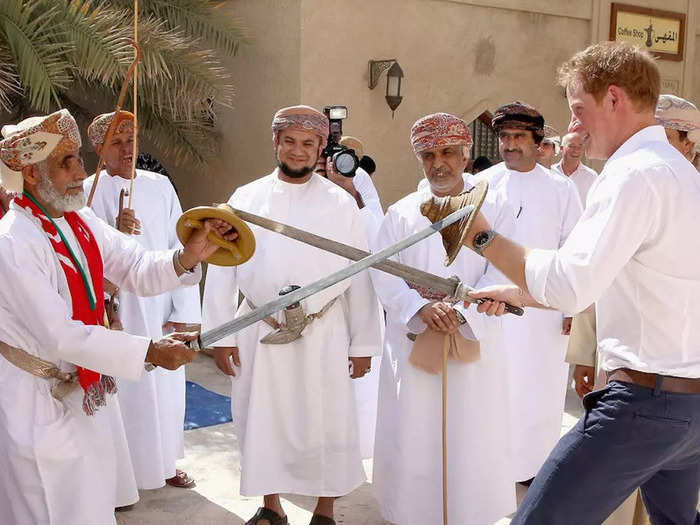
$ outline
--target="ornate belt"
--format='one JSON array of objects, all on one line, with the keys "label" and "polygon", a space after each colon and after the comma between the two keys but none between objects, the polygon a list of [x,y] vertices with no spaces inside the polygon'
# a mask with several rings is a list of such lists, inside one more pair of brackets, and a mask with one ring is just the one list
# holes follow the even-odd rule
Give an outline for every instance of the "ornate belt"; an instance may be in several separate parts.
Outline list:
[{"label": "ornate belt", "polygon": [[5,359],[18,368],[40,378],[57,380],[55,384],[51,386],[51,393],[54,398],[58,400],[62,399],[68,394],[80,386],[78,380],[78,376],[76,372],[63,372],[53,363],[43,360],[21,349],[8,345],[0,340],[0,353]]}]

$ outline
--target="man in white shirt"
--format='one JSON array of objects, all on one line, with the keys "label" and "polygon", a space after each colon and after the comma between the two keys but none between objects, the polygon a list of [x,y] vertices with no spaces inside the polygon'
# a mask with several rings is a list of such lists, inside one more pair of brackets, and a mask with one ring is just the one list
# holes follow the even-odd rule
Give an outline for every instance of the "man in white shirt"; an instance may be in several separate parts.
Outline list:
[{"label": "man in white shirt", "polygon": [[597,174],[594,170],[585,165],[581,161],[583,155],[586,139],[581,133],[567,133],[562,140],[562,160],[554,164],[551,168],[554,172],[567,177],[575,184],[580,196],[582,204],[585,208],[586,199],[588,192],[595,181]]},{"label": "man in white shirt", "polygon": [[[591,191],[582,217],[560,250],[530,250],[492,232],[484,218],[478,215],[474,231],[465,241],[501,269],[517,286],[486,289],[474,296],[490,295],[501,301],[579,311],[596,302],[598,348],[608,384],[584,397],[586,412],[574,429],[562,438],[535,479],[512,523],[551,524],[600,523],[638,486],[653,523],[700,523],[696,508],[700,478],[700,334],[696,329],[700,288],[700,237],[694,234],[700,202],[700,178],[691,164],[670,144],[654,116],[660,85],[659,68],[647,52],[626,44],[607,42],[596,44],[573,56],[559,70],[559,81],[566,89],[572,116],[571,129],[589,136],[588,155],[608,161]],[[492,314],[502,312],[503,303],[487,302],[478,309]]]}]

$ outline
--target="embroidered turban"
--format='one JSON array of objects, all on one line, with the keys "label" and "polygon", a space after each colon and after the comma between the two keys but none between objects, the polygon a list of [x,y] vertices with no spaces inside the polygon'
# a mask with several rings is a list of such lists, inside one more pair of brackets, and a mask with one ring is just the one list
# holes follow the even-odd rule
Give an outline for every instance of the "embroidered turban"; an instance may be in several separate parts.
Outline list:
[{"label": "embroidered turban", "polygon": [[0,131],[3,137],[0,143],[0,160],[2,160],[2,185],[13,191],[21,191],[22,183],[21,168],[43,161],[52,154],[58,155],[81,147],[80,132],[74,119],[65,108],[47,116],[28,118],[15,125],[4,125]]},{"label": "embroidered turban", "polygon": [[658,123],[666,128],[674,129],[687,132],[689,140],[697,144],[700,142],[700,112],[694,104],[681,98],[668,94],[662,94],[659,98],[656,109],[655,116]]},{"label": "embroidered turban", "polygon": [[414,123],[411,129],[411,133],[410,140],[415,154],[418,155],[425,150],[444,147],[450,145],[460,145],[469,148],[473,143],[472,139],[467,126],[463,120],[453,115],[446,113],[435,113],[421,118]]},{"label": "embroidered turban", "polygon": [[321,148],[326,146],[329,130],[329,123],[328,119],[324,114],[309,106],[303,105],[298,105],[280,109],[274,116],[272,123],[273,140],[276,147],[278,143],[278,132],[284,129],[292,128],[313,133],[317,135],[321,138]]},{"label": "embroidered turban", "polygon": [[[93,119],[87,130],[88,137],[93,146],[104,143],[108,129],[116,113],[112,112],[99,115]],[[120,111],[117,120],[116,127],[114,131],[115,134],[124,132],[128,130],[133,130],[134,122],[134,117],[133,113],[126,111]]]},{"label": "embroidered turban", "polygon": [[544,131],[544,118],[536,109],[529,105],[520,101],[516,101],[511,103],[504,105],[497,109],[492,120],[492,126],[497,133],[504,128],[530,130],[536,138],[543,139],[545,134]]}]

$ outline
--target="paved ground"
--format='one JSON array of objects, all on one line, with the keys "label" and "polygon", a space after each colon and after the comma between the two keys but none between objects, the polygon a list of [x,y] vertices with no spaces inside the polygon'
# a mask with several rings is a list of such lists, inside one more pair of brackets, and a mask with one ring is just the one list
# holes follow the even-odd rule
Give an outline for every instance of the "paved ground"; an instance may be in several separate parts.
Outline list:
[{"label": "paved ground", "polygon": [[[197,480],[196,488],[188,490],[167,487],[157,490],[141,491],[141,501],[130,511],[117,514],[118,525],[242,525],[255,511],[260,504],[260,498],[247,498],[239,496],[239,451],[231,423],[185,432],[185,458],[178,465]],[[387,523],[380,517],[376,502],[372,497],[370,484],[366,483],[351,494],[338,500],[336,504],[336,520],[339,525],[383,525]],[[187,369],[188,378],[211,390],[226,395],[230,395],[230,381],[219,372],[211,359],[201,354]],[[302,525],[308,523],[314,506],[313,498],[287,496],[283,503],[292,525]],[[563,431],[572,426],[581,412],[580,405],[574,392],[569,391],[563,425]],[[371,481],[371,461],[365,461],[365,468]],[[497,525],[509,524],[510,519],[504,518]]]}]

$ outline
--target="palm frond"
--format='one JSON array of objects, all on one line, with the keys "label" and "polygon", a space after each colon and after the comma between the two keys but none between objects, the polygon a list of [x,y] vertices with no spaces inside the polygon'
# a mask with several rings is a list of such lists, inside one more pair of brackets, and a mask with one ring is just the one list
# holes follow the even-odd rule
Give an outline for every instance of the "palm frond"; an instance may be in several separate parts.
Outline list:
[{"label": "palm frond", "polygon": [[134,54],[128,40],[131,36],[131,30],[123,24],[130,15],[127,11],[116,9],[103,2],[93,7],[89,0],[71,0],[67,7],[64,20],[69,36],[75,47],[70,57],[77,74],[89,81],[98,80],[110,86],[121,81]]},{"label": "palm frond", "polygon": [[149,17],[140,24],[141,72],[139,78],[139,92],[153,100],[157,111],[162,110],[179,119],[195,118],[201,110],[202,101],[213,98],[219,105],[232,106],[233,88],[230,75],[217,59],[213,51],[197,49],[182,32],[164,29],[161,23]]},{"label": "palm frond", "polygon": [[0,2],[0,39],[4,40],[12,55],[20,81],[32,106],[44,111],[49,111],[52,102],[60,104],[59,93],[68,87],[71,79],[70,72],[70,65],[66,59],[66,53],[72,49],[72,43],[63,29],[57,16],[60,11],[60,5],[48,5],[44,0],[26,0],[21,2],[17,1]]},{"label": "palm frond", "polygon": [[0,112],[11,112],[13,108],[13,99],[22,95],[23,91],[12,56],[11,50],[7,47],[6,43],[0,41]]},{"label": "palm frond", "polygon": [[[183,31],[190,38],[205,40],[216,49],[229,56],[234,56],[238,51],[241,44],[247,43],[248,37],[240,20],[227,16],[222,16],[221,10],[225,3],[208,0],[147,0],[140,9],[140,16],[152,15],[165,21],[167,29]],[[133,0],[113,0],[114,3],[133,12]]]}]

